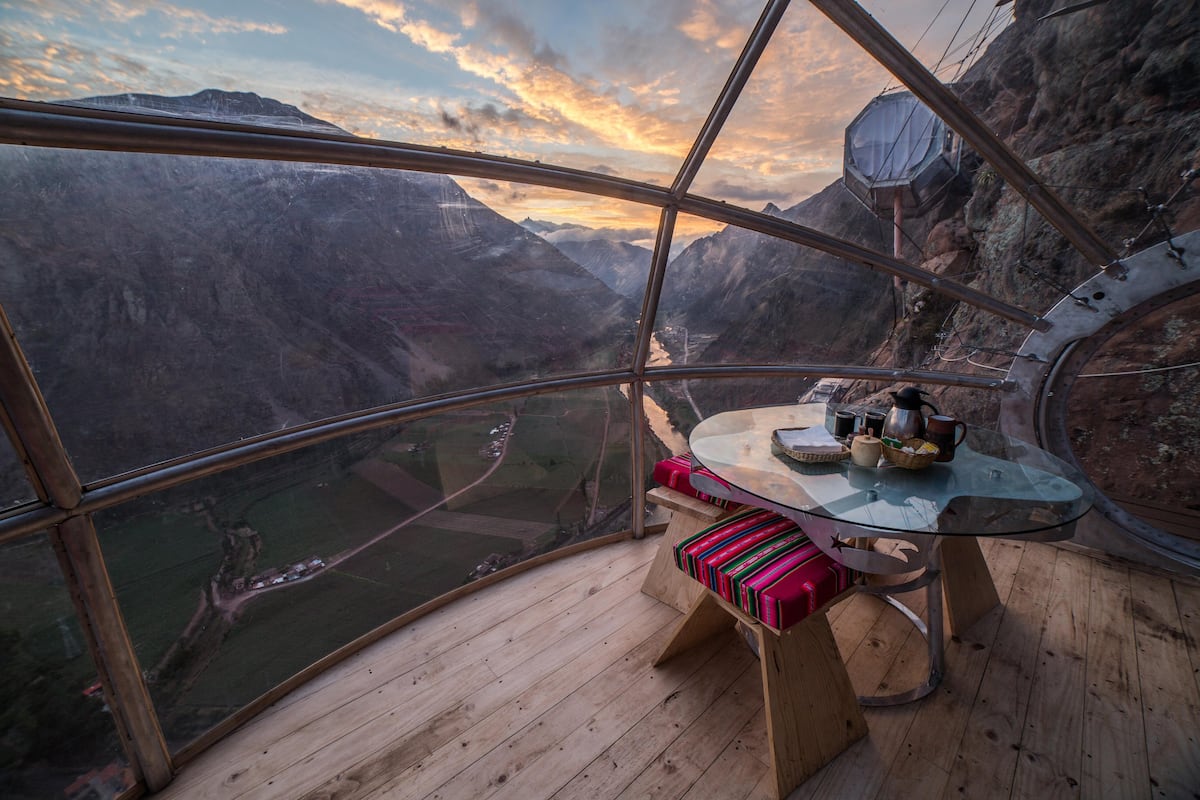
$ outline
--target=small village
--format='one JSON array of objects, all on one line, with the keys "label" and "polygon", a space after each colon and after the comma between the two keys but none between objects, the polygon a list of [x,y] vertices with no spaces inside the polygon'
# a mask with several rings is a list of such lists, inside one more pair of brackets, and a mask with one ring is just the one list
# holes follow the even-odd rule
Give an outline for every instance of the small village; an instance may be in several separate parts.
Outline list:
[{"label": "small village", "polygon": [[495,426],[489,431],[489,435],[496,437],[492,439],[479,450],[480,454],[492,459],[499,458],[503,452],[503,448],[509,434],[511,423],[508,421],[504,421]]},{"label": "small village", "polygon": [[241,592],[249,590],[259,590],[312,576],[325,567],[325,562],[321,557],[314,556],[308,559],[283,568],[275,568],[248,578],[235,578],[232,587],[235,592]]}]

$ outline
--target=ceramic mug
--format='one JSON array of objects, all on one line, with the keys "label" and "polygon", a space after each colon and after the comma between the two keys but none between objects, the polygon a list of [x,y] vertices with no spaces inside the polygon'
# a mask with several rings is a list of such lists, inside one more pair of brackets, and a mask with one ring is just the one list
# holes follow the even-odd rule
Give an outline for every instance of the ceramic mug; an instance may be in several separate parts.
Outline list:
[{"label": "ceramic mug", "polygon": [[834,432],[834,436],[838,438],[844,438],[855,432],[855,425],[857,418],[854,412],[840,410],[835,413]]},{"label": "ceramic mug", "polygon": [[864,413],[863,429],[868,433],[877,437],[882,435],[883,427],[886,416],[884,412],[871,410]]},{"label": "ceramic mug", "polygon": [[955,447],[962,442],[966,434],[966,423],[945,415],[930,415],[926,421],[926,428],[925,439],[939,447],[940,452],[935,460],[939,462],[948,462],[953,459]]}]

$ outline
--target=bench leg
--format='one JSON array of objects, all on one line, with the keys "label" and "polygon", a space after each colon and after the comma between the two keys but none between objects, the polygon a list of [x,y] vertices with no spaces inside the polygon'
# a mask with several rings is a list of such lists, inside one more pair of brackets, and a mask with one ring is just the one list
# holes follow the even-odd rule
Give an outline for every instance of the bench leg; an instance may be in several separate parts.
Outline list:
[{"label": "bench leg", "polygon": [[653,666],[658,666],[673,657],[699,644],[712,636],[733,626],[736,620],[705,587],[689,578],[687,579],[700,589],[700,593],[683,617],[677,624],[670,638],[658,656],[653,662]]},{"label": "bench leg", "polygon": [[732,626],[739,618],[756,636],[761,670],[770,762],[776,796],[780,800],[857,740],[869,732],[824,610],[779,633],[745,617],[705,590],[677,625],[669,641],[654,662],[656,666]]},{"label": "bench leg", "polygon": [[758,624],[751,626],[758,638],[771,768],[775,781],[776,797],[783,798],[849,746],[867,734],[867,726],[825,613],[819,612],[779,634]]},{"label": "bench leg", "polygon": [[678,511],[674,511],[656,551],[654,559],[647,573],[641,588],[642,592],[684,613],[688,611],[697,599],[706,591],[703,586],[680,570],[675,564],[673,549],[676,544],[712,524],[712,520],[699,518]]}]

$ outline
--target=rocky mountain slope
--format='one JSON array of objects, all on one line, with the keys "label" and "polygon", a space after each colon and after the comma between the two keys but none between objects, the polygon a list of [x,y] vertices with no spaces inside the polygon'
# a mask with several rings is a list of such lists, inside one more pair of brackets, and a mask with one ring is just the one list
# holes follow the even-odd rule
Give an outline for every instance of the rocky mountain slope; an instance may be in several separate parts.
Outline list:
[{"label": "rocky mountain slope", "polygon": [[522,227],[544,238],[574,261],[582,266],[619,294],[640,305],[645,290],[652,258],[652,251],[625,241],[611,239],[602,231],[571,223],[562,224],[527,218],[520,222]]},{"label": "rocky mountain slope", "polygon": [[[76,465],[86,480],[274,429],[412,397],[615,363],[630,338],[636,308],[550,245],[482,205],[445,176],[324,166],[8,147],[0,150],[7,191],[0,194],[0,295]],[[272,106],[258,102],[252,113],[271,113]]]}]

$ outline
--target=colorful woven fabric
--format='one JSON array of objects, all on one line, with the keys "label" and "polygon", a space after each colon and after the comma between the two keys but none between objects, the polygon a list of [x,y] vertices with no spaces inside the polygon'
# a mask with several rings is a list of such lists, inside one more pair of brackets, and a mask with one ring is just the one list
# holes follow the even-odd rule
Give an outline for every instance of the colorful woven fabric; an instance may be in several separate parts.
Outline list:
[{"label": "colorful woven fabric", "polygon": [[[661,485],[678,491],[722,508],[728,508],[732,501],[702,492],[694,488],[690,482],[692,471],[692,458],[689,452],[660,461],[655,465],[652,475],[654,480]],[[700,466],[697,471],[717,482],[724,483],[715,474]]]},{"label": "colorful woven fabric", "polygon": [[772,628],[782,630],[801,621],[850,587],[858,575],[820,551],[795,522],[774,512],[750,507],[677,543],[674,549],[676,566],[726,600]]}]

